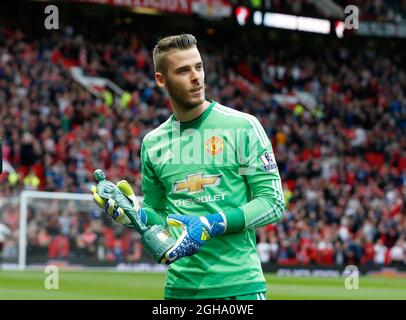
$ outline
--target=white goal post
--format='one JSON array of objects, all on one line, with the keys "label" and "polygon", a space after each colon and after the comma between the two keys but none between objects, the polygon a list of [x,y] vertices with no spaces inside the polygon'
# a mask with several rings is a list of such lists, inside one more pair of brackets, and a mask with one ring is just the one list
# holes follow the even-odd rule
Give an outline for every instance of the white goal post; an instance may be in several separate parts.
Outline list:
[{"label": "white goal post", "polygon": [[19,248],[18,265],[20,270],[25,270],[26,266],[27,237],[27,227],[28,205],[28,198],[48,199],[71,200],[78,200],[93,201],[93,198],[91,194],[72,193],[58,192],[27,191],[23,191],[20,196],[20,209],[19,232]]},{"label": "white goal post", "polygon": [[[89,193],[77,193],[55,192],[31,191],[26,190],[21,192],[20,197],[20,206],[19,229],[19,239],[18,262],[18,270],[25,270],[27,263],[27,229],[28,221],[27,223],[28,214],[29,200],[34,199],[62,200],[70,200],[89,201],[93,201],[93,196]],[[142,203],[143,197],[137,196],[138,200]],[[95,208],[98,208],[95,203]]]}]

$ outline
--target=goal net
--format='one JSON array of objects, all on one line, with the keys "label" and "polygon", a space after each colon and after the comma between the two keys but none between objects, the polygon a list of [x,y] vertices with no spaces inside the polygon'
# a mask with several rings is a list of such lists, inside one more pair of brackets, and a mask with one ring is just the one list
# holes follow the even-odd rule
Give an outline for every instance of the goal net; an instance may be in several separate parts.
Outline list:
[{"label": "goal net", "polygon": [[139,234],[116,223],[95,205],[90,194],[85,194],[53,192],[23,191],[19,199],[18,266],[22,270],[29,266],[43,266],[49,264],[71,267],[81,266],[92,267],[115,267],[119,264],[139,262],[153,262],[149,255],[143,251]]}]

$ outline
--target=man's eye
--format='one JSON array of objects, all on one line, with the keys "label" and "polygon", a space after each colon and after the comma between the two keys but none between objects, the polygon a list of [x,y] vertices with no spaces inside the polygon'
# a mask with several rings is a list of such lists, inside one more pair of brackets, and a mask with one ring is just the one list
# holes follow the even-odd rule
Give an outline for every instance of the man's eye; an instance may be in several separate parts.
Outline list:
[{"label": "man's eye", "polygon": [[195,68],[200,71],[201,69],[202,71],[203,66],[201,65],[199,65]]}]

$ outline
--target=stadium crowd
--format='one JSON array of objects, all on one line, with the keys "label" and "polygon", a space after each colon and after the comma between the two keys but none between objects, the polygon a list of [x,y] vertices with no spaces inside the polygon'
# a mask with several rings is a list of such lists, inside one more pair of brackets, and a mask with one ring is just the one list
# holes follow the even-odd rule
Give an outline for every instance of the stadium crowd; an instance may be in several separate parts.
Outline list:
[{"label": "stadium crowd", "polygon": [[[392,56],[384,56],[375,50],[354,51],[344,47],[314,52],[295,49],[262,48],[254,52],[224,44],[220,47],[198,38],[205,66],[207,97],[228,106],[253,114],[260,120],[272,142],[284,186],[287,208],[283,222],[258,229],[258,248],[262,261],[283,264],[311,264],[406,265],[406,134],[406,78],[404,53],[398,51]],[[140,149],[143,136],[164,121],[171,113],[169,102],[163,93],[155,87],[150,43],[156,40],[119,30],[106,42],[89,38],[67,27],[65,34],[54,33],[42,38],[31,38],[19,30],[0,28],[0,134],[3,138],[3,153],[8,169],[0,177],[0,194],[7,197],[17,196],[23,189],[88,193],[93,182],[92,173],[95,168],[105,168],[109,180],[127,179],[141,196]],[[90,257],[96,261],[135,261],[141,258],[141,248],[137,234],[113,223],[96,209],[82,211],[74,201],[64,205],[55,200],[44,205],[34,203],[29,212],[28,227],[29,253],[55,258]],[[73,65],[79,66],[89,75],[107,77],[131,94],[131,99],[125,103],[108,95],[97,98],[71,78],[68,68]],[[11,258],[17,251],[18,205],[7,205],[0,216],[0,222],[12,233],[3,242],[3,258]],[[305,92],[317,102],[314,106],[301,101],[279,100],[275,96],[296,97],[298,92]]]}]

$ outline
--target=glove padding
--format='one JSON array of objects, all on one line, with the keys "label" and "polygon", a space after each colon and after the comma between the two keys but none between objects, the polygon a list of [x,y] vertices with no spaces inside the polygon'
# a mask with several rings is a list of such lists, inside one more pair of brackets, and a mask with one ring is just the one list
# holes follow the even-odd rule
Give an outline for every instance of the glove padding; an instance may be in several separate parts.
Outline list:
[{"label": "glove padding", "polygon": [[167,218],[167,223],[173,227],[177,227],[181,226],[183,229],[182,233],[172,248],[166,253],[166,257],[170,264],[183,257],[190,256],[196,254],[207,241],[224,233],[226,229],[226,219],[223,213],[217,213],[199,217],[197,216],[191,216],[170,214]]},{"label": "glove padding", "polygon": [[[93,199],[96,204],[102,209],[104,209],[107,214],[115,221],[127,227],[133,228],[132,224],[130,220],[122,208],[117,206],[113,198],[106,200],[100,197],[100,196],[97,192],[96,186],[93,186],[91,189],[93,195]],[[122,180],[117,183],[117,187],[132,200],[134,210],[136,210],[140,217],[142,222],[146,225],[147,219],[147,215],[144,209],[140,207],[139,203],[136,197],[130,184],[126,180]]]}]

